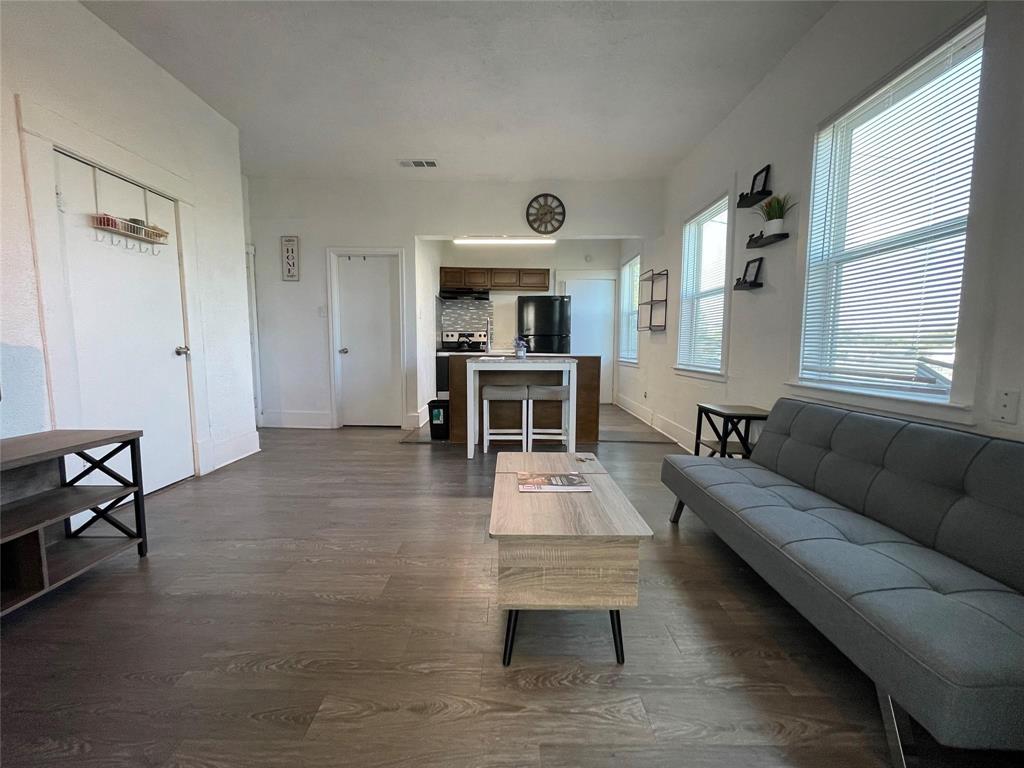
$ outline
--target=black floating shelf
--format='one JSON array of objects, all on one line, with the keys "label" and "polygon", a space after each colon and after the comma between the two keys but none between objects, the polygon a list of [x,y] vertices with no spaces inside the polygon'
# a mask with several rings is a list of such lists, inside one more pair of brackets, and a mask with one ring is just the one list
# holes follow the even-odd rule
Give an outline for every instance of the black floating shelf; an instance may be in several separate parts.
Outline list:
[{"label": "black floating shelf", "polygon": [[748,249],[762,248],[789,238],[789,233],[780,233],[768,235],[749,235],[746,247]]},{"label": "black floating shelf", "polygon": [[772,190],[764,190],[752,193],[740,193],[736,206],[738,208],[751,208],[768,199],[773,195]]},{"label": "black floating shelf", "polygon": [[644,332],[660,332],[665,331],[667,327],[664,323],[660,325],[655,325],[644,327],[638,327],[637,331]]},{"label": "black floating shelf", "polygon": [[733,285],[733,290],[741,291],[745,291],[757,289],[763,287],[763,282],[754,282],[744,283],[740,282]]},{"label": "black floating shelf", "polygon": [[667,303],[667,299],[654,299],[649,301],[639,302],[638,306],[653,306]]}]

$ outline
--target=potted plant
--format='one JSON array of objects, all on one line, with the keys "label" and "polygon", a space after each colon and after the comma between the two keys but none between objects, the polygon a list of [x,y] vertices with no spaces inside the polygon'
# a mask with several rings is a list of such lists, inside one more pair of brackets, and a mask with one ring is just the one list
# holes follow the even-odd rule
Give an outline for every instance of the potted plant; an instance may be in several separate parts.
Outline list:
[{"label": "potted plant", "polygon": [[753,209],[765,222],[764,235],[773,235],[782,233],[784,218],[787,212],[791,210],[797,203],[791,201],[790,195],[786,194],[781,197],[774,195]]}]

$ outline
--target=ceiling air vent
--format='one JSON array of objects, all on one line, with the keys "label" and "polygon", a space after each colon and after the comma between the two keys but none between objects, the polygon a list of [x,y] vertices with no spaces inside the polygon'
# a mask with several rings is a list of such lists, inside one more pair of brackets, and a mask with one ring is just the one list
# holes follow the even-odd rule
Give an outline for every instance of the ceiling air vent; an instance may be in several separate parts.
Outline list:
[{"label": "ceiling air vent", "polygon": [[437,168],[437,161],[428,159],[404,159],[398,161],[400,166],[406,168]]}]

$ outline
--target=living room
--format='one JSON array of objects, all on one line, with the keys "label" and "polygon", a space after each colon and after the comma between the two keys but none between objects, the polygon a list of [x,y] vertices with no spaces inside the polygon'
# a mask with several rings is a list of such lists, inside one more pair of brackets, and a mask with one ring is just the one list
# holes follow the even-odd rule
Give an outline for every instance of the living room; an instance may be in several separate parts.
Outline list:
[{"label": "living room", "polygon": [[[2,284],[3,762],[8,765],[519,765],[1019,765],[1024,731],[1024,473],[1024,310],[1016,295],[1024,269],[1011,207],[1024,191],[1024,3],[918,3],[187,3],[157,2],[5,2],[2,9],[3,273]],[[564,307],[565,326],[537,320],[552,306]],[[530,492],[550,484],[582,485],[584,493]]]}]

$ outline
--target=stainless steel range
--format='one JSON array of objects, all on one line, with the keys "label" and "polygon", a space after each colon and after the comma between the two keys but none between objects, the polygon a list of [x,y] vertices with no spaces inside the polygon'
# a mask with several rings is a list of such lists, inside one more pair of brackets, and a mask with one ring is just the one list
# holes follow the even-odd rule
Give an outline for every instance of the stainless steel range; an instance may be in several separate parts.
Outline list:
[{"label": "stainless steel range", "polygon": [[442,343],[441,350],[446,351],[486,352],[488,335],[486,331],[443,331],[442,336]]}]

